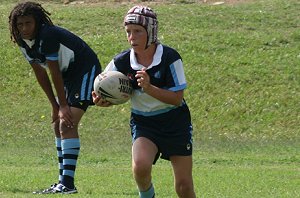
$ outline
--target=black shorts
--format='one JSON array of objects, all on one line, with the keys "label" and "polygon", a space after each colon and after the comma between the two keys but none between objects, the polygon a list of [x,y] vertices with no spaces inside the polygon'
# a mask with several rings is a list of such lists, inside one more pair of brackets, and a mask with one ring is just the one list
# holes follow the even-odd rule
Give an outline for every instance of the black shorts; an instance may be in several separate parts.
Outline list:
[{"label": "black shorts", "polygon": [[166,160],[170,160],[170,156],[188,156],[192,155],[193,146],[192,141],[192,132],[193,130],[191,122],[190,114],[188,108],[183,107],[179,107],[166,113],[156,116],[143,116],[132,113],[130,122],[132,138],[133,141],[140,137],[145,137],[152,141],[158,148],[158,152],[153,163],[154,165],[159,157]]},{"label": "black shorts", "polygon": [[66,95],[68,103],[70,106],[79,108],[85,111],[88,107],[90,105],[94,105],[93,101],[92,100],[92,95],[94,79],[95,79],[97,75],[101,73],[101,68],[100,63],[95,62],[93,63],[88,63],[90,64],[94,64],[89,67],[91,69],[87,70],[86,68],[81,70],[73,71],[72,70],[68,72],[63,74],[64,78],[64,83]]}]

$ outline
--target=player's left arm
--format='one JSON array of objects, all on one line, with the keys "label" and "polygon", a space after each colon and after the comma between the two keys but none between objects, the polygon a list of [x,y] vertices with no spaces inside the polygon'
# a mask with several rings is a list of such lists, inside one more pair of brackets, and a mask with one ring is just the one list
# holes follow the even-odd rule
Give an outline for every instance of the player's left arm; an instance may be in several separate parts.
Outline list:
[{"label": "player's left arm", "polygon": [[184,92],[183,90],[176,91],[172,91],[160,88],[151,84],[149,75],[147,73],[145,68],[144,67],[141,71],[137,71],[137,72],[136,76],[138,84],[143,90],[145,92],[151,96],[165,103],[177,106],[180,106],[182,103]]}]

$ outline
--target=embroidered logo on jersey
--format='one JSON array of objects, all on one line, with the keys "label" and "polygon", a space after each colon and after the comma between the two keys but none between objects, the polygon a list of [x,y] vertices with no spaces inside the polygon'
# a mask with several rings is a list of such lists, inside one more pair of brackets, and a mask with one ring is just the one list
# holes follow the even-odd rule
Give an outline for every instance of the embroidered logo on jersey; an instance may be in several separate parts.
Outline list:
[{"label": "embroidered logo on jersey", "polygon": [[160,71],[157,71],[154,75],[155,78],[161,78],[161,74]]},{"label": "embroidered logo on jersey", "polygon": [[128,72],[127,76],[130,80],[134,80],[134,78],[133,74],[129,73]]},{"label": "embroidered logo on jersey", "polygon": [[190,150],[191,149],[191,145],[189,144],[187,144],[186,147],[187,150]]}]

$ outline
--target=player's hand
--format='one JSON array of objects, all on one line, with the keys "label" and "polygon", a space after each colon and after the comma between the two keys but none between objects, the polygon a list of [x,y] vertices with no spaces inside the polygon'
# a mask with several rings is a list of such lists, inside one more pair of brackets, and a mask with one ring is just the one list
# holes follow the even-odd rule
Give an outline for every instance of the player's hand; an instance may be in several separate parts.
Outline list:
[{"label": "player's hand", "polygon": [[72,118],[72,114],[69,106],[67,105],[63,106],[60,106],[59,111],[59,117],[61,122],[69,128],[73,128],[74,126]]},{"label": "player's hand", "polygon": [[145,66],[142,70],[136,72],[138,73],[134,76],[137,78],[138,86],[139,86],[145,90],[150,87],[151,83],[150,85],[150,78],[146,71],[146,70]]},{"label": "player's hand", "polygon": [[112,104],[104,99],[103,99],[99,96],[93,91],[92,94],[93,101],[95,105],[103,107],[108,107],[112,105]]}]

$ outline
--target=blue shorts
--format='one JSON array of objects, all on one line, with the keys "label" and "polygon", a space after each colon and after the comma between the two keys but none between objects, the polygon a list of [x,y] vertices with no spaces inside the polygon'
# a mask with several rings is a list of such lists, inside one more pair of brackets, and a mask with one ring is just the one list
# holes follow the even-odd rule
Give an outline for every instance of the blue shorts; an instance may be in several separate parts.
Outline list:
[{"label": "blue shorts", "polygon": [[[63,74],[64,83],[68,104],[73,107],[79,108],[85,111],[88,107],[90,105],[94,105],[93,101],[92,100],[92,95],[94,79],[95,79],[97,75],[101,73],[101,67],[99,62],[95,61],[94,62],[88,63],[91,67],[83,67],[82,69],[78,70],[79,69],[73,70],[71,69]],[[85,65],[87,65],[88,64],[86,62]]]},{"label": "blue shorts", "polygon": [[192,131],[193,131],[189,109],[185,106],[182,107],[179,107],[170,111],[169,112],[154,116],[143,116],[132,113],[130,123],[132,139],[134,141],[139,137],[143,137],[147,138],[153,142],[158,148],[158,152],[153,163],[154,164],[160,156],[163,159],[170,160],[170,156],[188,156],[192,155],[193,146],[192,143]]}]

